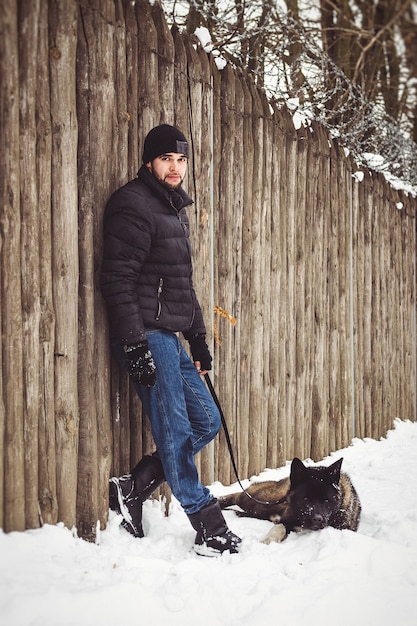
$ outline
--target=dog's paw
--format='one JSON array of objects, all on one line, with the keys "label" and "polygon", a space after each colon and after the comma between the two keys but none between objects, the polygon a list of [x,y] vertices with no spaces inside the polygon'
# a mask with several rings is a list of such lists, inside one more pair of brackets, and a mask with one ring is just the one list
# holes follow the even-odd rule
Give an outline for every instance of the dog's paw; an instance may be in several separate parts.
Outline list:
[{"label": "dog's paw", "polygon": [[271,529],[267,535],[262,541],[262,543],[267,544],[274,542],[280,542],[284,540],[287,535],[286,529],[284,524],[275,524]]}]

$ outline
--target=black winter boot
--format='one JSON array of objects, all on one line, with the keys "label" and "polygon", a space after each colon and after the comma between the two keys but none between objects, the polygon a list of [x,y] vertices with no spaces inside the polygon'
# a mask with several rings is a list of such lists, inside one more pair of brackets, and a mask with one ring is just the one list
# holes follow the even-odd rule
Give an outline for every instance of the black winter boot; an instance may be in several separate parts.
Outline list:
[{"label": "black winter boot", "polygon": [[116,477],[111,478],[109,482],[109,505],[110,509],[120,514],[123,518],[121,523],[124,528],[134,536],[139,538],[144,536],[142,525],[142,503],[165,481],[165,477],[160,459],[155,456],[144,456],[133,469],[130,474],[125,475],[118,478]]},{"label": "black winter boot", "polygon": [[238,553],[241,539],[229,530],[226,523],[221,510],[220,505],[216,498],[214,498],[197,513],[188,515],[191,524],[197,533],[195,541],[194,550],[199,554],[205,556],[217,556],[223,552]]}]

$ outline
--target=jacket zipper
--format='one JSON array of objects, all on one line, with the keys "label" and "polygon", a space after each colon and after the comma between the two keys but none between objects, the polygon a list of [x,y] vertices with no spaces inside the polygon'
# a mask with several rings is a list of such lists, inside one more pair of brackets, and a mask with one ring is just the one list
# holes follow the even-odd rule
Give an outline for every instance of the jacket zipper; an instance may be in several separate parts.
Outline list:
[{"label": "jacket zipper", "polygon": [[187,229],[181,218],[180,212],[175,206],[173,203],[171,198],[169,198],[169,202],[171,207],[174,211],[181,226],[183,231],[186,235],[187,232]]},{"label": "jacket zipper", "polygon": [[157,293],[157,297],[158,307],[156,316],[155,318],[157,322],[160,319],[162,303],[161,305],[161,296],[163,289],[163,283],[164,281],[162,277],[158,279],[160,280],[159,281]]}]

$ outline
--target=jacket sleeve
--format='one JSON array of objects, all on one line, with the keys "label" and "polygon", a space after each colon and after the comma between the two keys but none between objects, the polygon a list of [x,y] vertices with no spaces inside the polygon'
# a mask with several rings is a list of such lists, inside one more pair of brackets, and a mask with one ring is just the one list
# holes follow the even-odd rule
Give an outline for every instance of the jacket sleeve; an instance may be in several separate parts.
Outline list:
[{"label": "jacket sleeve", "polygon": [[184,338],[188,341],[192,338],[197,335],[206,335],[206,329],[201,308],[195,292],[193,287],[192,290],[194,301],[194,316],[192,325],[187,331],[183,333]]},{"label": "jacket sleeve", "polygon": [[103,252],[101,274],[101,290],[107,305],[112,335],[123,343],[128,344],[143,341],[146,336],[138,295],[138,276],[150,250],[153,224],[151,214],[146,206],[139,206],[140,196],[127,186],[115,192],[106,206],[103,222]]}]

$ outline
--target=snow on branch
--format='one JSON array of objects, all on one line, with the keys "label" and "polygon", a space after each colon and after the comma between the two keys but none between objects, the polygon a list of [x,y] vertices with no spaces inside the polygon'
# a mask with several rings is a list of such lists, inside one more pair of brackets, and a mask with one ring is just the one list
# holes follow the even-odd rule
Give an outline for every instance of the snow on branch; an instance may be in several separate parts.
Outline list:
[{"label": "snow on branch", "polygon": [[349,78],[324,50],[316,15],[312,20],[292,17],[283,3],[267,0],[263,2],[216,2],[212,0],[195,0],[184,2],[166,0],[163,4],[168,21],[197,35],[206,50],[213,53],[219,62],[229,63],[252,74],[257,84],[264,89],[271,102],[278,106],[288,105],[305,124],[315,121],[321,123],[338,142],[349,151],[357,163],[383,173],[393,186],[417,195],[417,144],[411,139],[413,119],[402,114],[399,122],[387,113],[383,97],[377,93],[373,102],[369,99],[360,85]]}]

